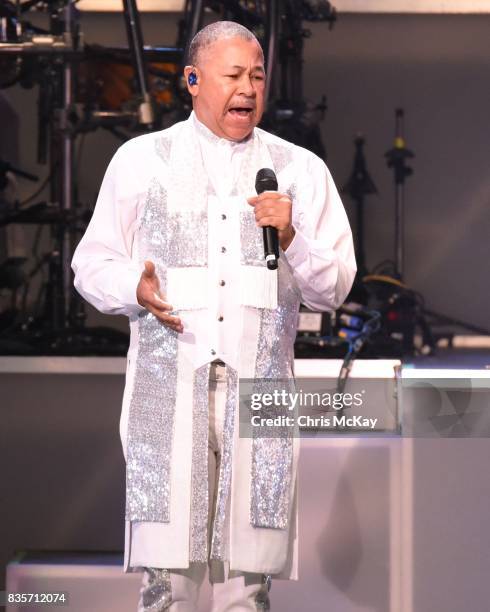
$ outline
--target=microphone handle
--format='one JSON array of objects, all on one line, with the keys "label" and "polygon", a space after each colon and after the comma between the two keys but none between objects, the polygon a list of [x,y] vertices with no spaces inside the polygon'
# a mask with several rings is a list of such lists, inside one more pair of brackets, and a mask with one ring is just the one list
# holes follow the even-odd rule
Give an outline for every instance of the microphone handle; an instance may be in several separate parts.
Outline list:
[{"label": "microphone handle", "polygon": [[269,270],[274,270],[278,268],[279,248],[278,232],[277,228],[270,226],[263,226],[263,236],[265,259]]}]

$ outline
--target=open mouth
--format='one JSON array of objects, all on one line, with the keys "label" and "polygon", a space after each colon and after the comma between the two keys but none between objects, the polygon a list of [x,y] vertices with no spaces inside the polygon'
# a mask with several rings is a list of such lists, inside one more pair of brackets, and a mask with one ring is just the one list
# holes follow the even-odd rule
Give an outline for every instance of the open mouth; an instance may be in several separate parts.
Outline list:
[{"label": "open mouth", "polygon": [[240,117],[248,117],[252,114],[253,110],[252,108],[244,107],[231,107],[228,112],[233,116]]}]

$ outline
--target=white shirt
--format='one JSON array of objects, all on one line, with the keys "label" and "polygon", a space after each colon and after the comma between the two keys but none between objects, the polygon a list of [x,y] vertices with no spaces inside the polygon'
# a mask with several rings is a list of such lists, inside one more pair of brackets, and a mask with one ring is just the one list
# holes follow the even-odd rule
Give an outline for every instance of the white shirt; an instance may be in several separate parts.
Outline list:
[{"label": "white shirt", "polygon": [[[236,198],[250,197],[254,193],[230,196],[240,172],[240,166],[247,143],[218,138],[199,122],[193,112],[191,117],[199,140],[204,166],[216,193],[208,196],[208,308],[181,312],[185,332],[179,335],[182,348],[196,368],[218,357],[236,369],[240,344],[239,333],[243,308],[240,304],[237,269],[240,264],[239,213]],[[305,149],[290,145],[293,150],[298,183],[304,187],[293,197],[293,223],[295,235],[285,254],[306,305],[313,309],[328,310],[337,308],[344,300],[353,280],[356,270],[351,232],[343,206],[331,176],[323,161]],[[72,265],[75,275],[75,286],[82,296],[103,313],[128,315],[133,321],[143,308],[137,303],[136,290],[142,271],[134,247],[134,237],[142,217],[144,197],[125,198],[125,193],[135,193],[134,184],[125,191],[125,182],[137,180],[138,169],[149,162],[143,155],[133,156],[130,161],[131,174],[121,169],[124,144],[115,155],[106,172],[92,219],[74,255]],[[166,300],[172,304],[172,295],[167,295]],[[274,142],[277,138],[262,132]],[[140,138],[149,140],[151,134]]]}]

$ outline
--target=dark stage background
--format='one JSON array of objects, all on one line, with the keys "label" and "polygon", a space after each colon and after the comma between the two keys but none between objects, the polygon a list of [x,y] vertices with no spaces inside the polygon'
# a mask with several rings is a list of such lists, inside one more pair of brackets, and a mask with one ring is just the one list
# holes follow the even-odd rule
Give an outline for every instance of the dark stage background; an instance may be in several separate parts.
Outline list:
[{"label": "dark stage background", "polygon": [[[367,137],[366,153],[370,172],[379,190],[379,195],[368,197],[366,213],[366,247],[368,268],[394,255],[394,200],[391,171],[387,169],[383,155],[392,145],[394,130],[394,108],[400,106],[406,110],[406,145],[416,153],[414,176],[407,181],[405,281],[424,295],[429,308],[487,328],[490,309],[488,239],[490,235],[490,124],[488,112],[490,105],[490,15],[342,15],[332,32],[326,24],[305,24],[313,33],[305,44],[305,95],[316,103],[324,92],[328,98],[328,113],[322,125],[323,138],[328,150],[328,164],[339,186],[350,176],[354,149],[352,142],[357,131],[362,131]],[[119,143],[114,137],[101,130],[86,136],[79,168],[81,201],[94,202],[106,165]],[[36,94],[16,87],[0,92],[15,109],[19,117],[18,163],[21,167],[45,175],[47,169],[36,166]],[[87,41],[108,45],[125,45],[125,30],[121,14],[84,14],[81,22]],[[144,13],[142,17],[145,44],[175,44],[178,14]],[[0,126],[2,155],[15,150],[4,127]],[[126,327],[125,318],[104,317],[105,323]],[[354,208],[346,195],[343,200],[352,220]],[[33,187],[21,181],[21,196],[30,193]],[[91,309],[90,322],[100,321],[100,317]]]}]

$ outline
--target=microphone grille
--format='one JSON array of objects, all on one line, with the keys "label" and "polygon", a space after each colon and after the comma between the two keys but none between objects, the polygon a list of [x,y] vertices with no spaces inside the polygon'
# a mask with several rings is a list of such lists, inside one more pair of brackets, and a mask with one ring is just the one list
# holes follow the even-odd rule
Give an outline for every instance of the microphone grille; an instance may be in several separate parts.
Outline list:
[{"label": "microphone grille", "polygon": [[255,184],[256,192],[259,194],[265,191],[277,191],[278,187],[277,179],[275,173],[272,169],[268,168],[262,168],[257,172]]}]

